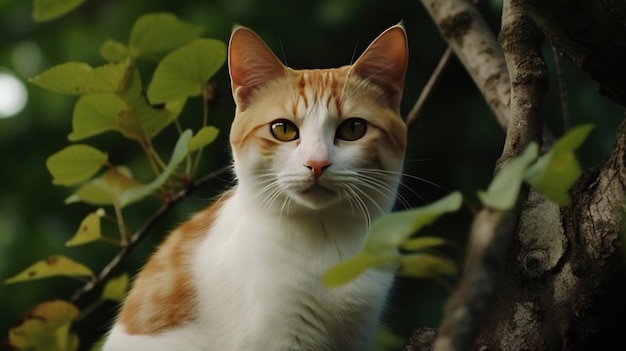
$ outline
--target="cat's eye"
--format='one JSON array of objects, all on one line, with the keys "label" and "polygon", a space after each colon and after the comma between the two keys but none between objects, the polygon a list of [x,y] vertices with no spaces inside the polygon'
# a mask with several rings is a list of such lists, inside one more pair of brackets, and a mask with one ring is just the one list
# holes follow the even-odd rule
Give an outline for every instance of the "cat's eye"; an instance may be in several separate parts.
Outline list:
[{"label": "cat's eye", "polygon": [[273,121],[270,125],[270,131],[273,136],[277,139],[281,141],[290,141],[295,140],[299,138],[299,131],[296,125],[292,122],[288,120],[284,119],[278,119],[280,120]]},{"label": "cat's eye", "polygon": [[337,129],[335,138],[344,140],[349,141],[354,141],[359,139],[363,137],[367,130],[367,122],[360,118],[349,118],[341,123]]}]

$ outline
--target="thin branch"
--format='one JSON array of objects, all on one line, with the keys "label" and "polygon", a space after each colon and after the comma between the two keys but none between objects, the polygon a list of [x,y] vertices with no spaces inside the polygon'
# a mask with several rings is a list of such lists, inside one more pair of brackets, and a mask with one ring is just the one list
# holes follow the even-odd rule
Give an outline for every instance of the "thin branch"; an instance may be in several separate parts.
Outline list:
[{"label": "thin branch", "polygon": [[422,0],[423,4],[436,24],[440,32],[468,72],[481,92],[500,125],[505,129],[508,124],[510,91],[510,82],[503,55],[496,39],[483,17],[472,2],[465,0]]},{"label": "thin branch", "polygon": [[565,77],[565,73],[562,64],[562,59],[559,51],[554,44],[551,44],[552,51],[556,69],[561,105],[563,116],[563,125],[564,131],[569,131],[571,124],[571,116],[569,108],[569,99]]},{"label": "thin branch", "polygon": [[435,69],[428,80],[416,102],[410,111],[407,117],[406,122],[407,125],[410,125],[416,121],[419,114],[424,104],[432,92],[435,84],[440,77],[444,69],[450,60],[453,51],[449,46],[440,59]]},{"label": "thin branch", "polygon": [[189,184],[172,196],[166,199],[161,206],[151,217],[147,219],[144,223],[130,238],[126,246],[122,247],[115,257],[104,267],[96,277],[75,291],[69,300],[76,303],[81,297],[99,286],[109,279],[114,272],[120,267],[124,260],[137,245],[137,244],[143,240],[156,223],[168,213],[175,205],[204,184],[231,169],[231,167],[226,166],[204,176]]}]

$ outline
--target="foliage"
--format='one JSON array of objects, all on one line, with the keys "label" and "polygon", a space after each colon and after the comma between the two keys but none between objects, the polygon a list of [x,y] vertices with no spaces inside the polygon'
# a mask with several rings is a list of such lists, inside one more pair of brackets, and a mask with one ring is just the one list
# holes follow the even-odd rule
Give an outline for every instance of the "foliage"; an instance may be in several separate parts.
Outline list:
[{"label": "foliage", "polygon": [[46,21],[54,19],[59,17],[63,15],[77,7],[86,0],[34,0],[33,18],[37,21]]},{"label": "foliage", "polygon": [[[221,41],[199,37],[202,28],[183,21],[169,13],[153,13],[142,16],[134,23],[127,46],[108,39],[101,48],[102,57],[111,62],[96,67],[80,62],[69,62],[55,66],[32,79],[33,84],[55,92],[79,96],[72,117],[72,131],[68,136],[69,141],[82,141],[109,131],[117,132],[136,144],[144,153],[154,172],[154,178],[145,184],[133,178],[130,168],[110,160],[107,153],[87,144],[72,144],[51,155],[46,162],[53,184],[68,187],[78,187],[65,203],[83,202],[97,206],[111,206],[113,215],[108,217],[104,208],[97,208],[83,219],[75,235],[67,242],[66,246],[77,246],[100,240],[113,243],[123,248],[129,244],[131,228],[126,227],[123,210],[131,204],[148,199],[152,194],[159,194],[164,201],[172,194],[188,186],[193,178],[203,149],[215,140],[219,132],[216,127],[208,125],[207,108],[202,118],[203,124],[195,133],[190,129],[184,129],[177,119],[188,98],[201,95],[204,104],[208,103],[210,88],[208,83],[226,60],[226,45]],[[33,350],[75,350],[78,346],[78,337],[70,331],[70,325],[80,312],[70,301],[53,301],[39,304],[26,318],[23,323],[10,330],[9,342],[15,348]],[[97,278],[90,268],[65,256],[56,255],[37,262],[4,282],[8,284],[55,276],[67,276],[96,282]],[[180,133],[167,164],[153,146],[152,140],[171,124]],[[124,295],[129,277],[124,274],[107,281],[98,300],[83,313],[89,312],[104,300],[120,300]],[[158,64],[149,87],[143,87],[137,63],[138,59],[158,60]],[[100,223],[103,217],[117,223],[120,239],[116,240],[109,234],[102,233]],[[50,9],[35,16],[51,16],[55,12]]]},{"label": "foliage", "polygon": [[[390,214],[379,219],[372,225],[361,251],[355,257],[342,262],[328,270],[323,277],[324,284],[329,287],[335,287],[351,281],[367,269],[376,266],[385,266],[398,267],[399,273],[421,278],[435,278],[441,274],[453,275],[456,271],[455,265],[449,260],[429,254],[426,250],[446,243],[443,239],[432,237],[409,238],[412,234],[433,222],[445,213],[458,210],[462,202],[461,193],[455,192],[436,202],[424,207]],[[400,248],[411,253],[400,254]]]},{"label": "foliage", "polygon": [[[446,240],[439,237],[423,236],[411,237],[416,233],[434,222],[444,214],[459,210],[462,203],[462,195],[457,191],[431,204],[411,210],[389,214],[377,220],[373,225],[360,252],[352,258],[336,265],[327,270],[323,278],[324,284],[329,287],[340,286],[356,278],[366,270],[375,267],[387,269],[394,268],[397,274],[420,278],[440,279],[441,275],[455,275],[457,270],[454,262],[430,250],[445,244]],[[573,129],[556,142],[549,152],[538,158],[538,146],[534,143],[529,144],[521,155],[509,161],[494,178],[486,191],[479,191],[478,196],[484,206],[502,212],[511,210],[517,201],[522,183],[526,182],[551,200],[561,205],[569,203],[569,190],[581,173],[581,169],[574,152],[584,141],[592,129],[592,125],[584,125]]]}]

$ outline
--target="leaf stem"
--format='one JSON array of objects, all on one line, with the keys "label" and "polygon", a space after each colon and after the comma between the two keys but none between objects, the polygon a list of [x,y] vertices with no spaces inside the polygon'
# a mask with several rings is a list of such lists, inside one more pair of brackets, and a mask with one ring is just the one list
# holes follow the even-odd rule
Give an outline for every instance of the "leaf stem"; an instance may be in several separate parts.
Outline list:
[{"label": "leaf stem", "polygon": [[[202,124],[201,128],[208,126],[209,108],[209,104],[212,100],[212,96],[214,93],[214,87],[210,86],[206,84],[203,84],[202,91],[201,95],[203,99],[203,115]],[[201,147],[197,152],[193,166],[191,170],[191,174],[194,174],[197,170],[199,166],[203,151]]]},{"label": "leaf stem", "polygon": [[121,207],[116,201],[113,205],[115,211],[116,221],[120,235],[121,240],[119,244],[123,247],[127,245],[129,234],[128,236],[128,231],[125,225],[122,212]]}]

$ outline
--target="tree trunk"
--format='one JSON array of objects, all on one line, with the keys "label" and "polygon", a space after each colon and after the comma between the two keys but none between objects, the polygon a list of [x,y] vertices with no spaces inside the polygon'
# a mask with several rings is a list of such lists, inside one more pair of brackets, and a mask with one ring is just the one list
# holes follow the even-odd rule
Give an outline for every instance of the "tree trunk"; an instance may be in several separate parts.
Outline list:
[{"label": "tree trunk", "polygon": [[[618,141],[612,155],[602,164],[586,172],[575,185],[571,205],[561,209],[538,194],[532,193],[525,205],[518,230],[518,236],[497,287],[491,310],[476,341],[476,348],[495,350],[514,350],[518,349],[539,350],[605,350],[623,343],[623,329],[626,324],[626,262],[621,250],[620,234],[622,229],[623,208],[626,179],[626,124],[618,129]],[[562,222],[554,221],[554,217],[560,218]]]},{"label": "tree trunk", "polygon": [[[623,329],[626,324],[626,258],[622,251],[622,231],[625,225],[626,169],[626,121],[617,130],[617,141],[613,151],[605,162],[585,172],[573,187],[571,204],[561,208],[532,190],[519,212],[519,223],[508,250],[500,251],[502,258],[482,257],[486,264],[501,263],[501,270],[488,276],[493,289],[483,289],[481,300],[467,292],[468,274],[476,274],[466,266],[476,266],[470,245],[464,275],[446,308],[446,316],[437,334],[426,328],[418,329],[404,350],[425,350],[433,348],[437,350],[591,350],[612,349],[621,343]],[[589,73],[597,84],[599,92],[626,107],[626,2],[620,0],[505,0],[505,6],[514,7],[533,20],[541,30],[565,56],[579,68]],[[525,147],[528,138],[519,139],[516,135],[537,135],[537,122],[532,113],[516,112],[516,99],[527,99],[518,106],[536,107],[536,102],[542,98],[542,90],[516,90],[517,79],[525,77],[514,72],[524,64],[532,64],[536,53],[536,38],[524,30],[506,28],[504,15],[500,40],[506,53],[518,50],[519,55],[527,55],[528,61],[516,63],[507,57],[508,70],[512,81],[511,112],[508,129],[522,125],[520,130],[508,131],[502,160],[510,159]],[[460,338],[450,328],[471,329]],[[482,314],[472,318],[458,317],[460,312]],[[484,308],[473,305],[476,301],[487,302]],[[430,0],[429,7],[438,8],[437,1]],[[460,320],[478,324],[474,326],[463,325]],[[461,343],[455,341],[467,339],[468,334],[473,341]],[[449,0],[441,3],[456,2],[470,3],[463,0]],[[446,14],[433,19],[439,24]]]}]

